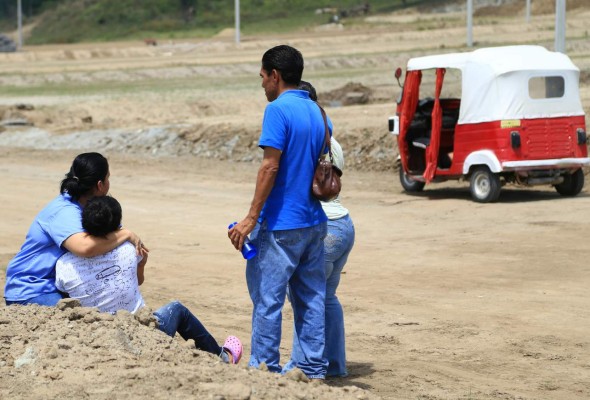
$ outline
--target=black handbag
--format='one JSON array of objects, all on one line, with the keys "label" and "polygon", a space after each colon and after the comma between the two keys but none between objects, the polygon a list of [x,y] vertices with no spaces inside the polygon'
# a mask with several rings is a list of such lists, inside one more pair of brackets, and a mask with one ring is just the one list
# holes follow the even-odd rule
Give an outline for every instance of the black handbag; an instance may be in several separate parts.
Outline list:
[{"label": "black handbag", "polygon": [[[320,201],[328,202],[336,198],[339,194],[341,190],[341,181],[342,171],[333,164],[333,156],[331,150],[331,139],[329,133],[329,129],[326,114],[322,107],[318,105],[320,108],[324,122],[325,130],[325,138],[324,145],[320,154],[317,166],[314,174],[311,191],[313,196]],[[326,145],[328,148],[329,160],[324,157]]]}]

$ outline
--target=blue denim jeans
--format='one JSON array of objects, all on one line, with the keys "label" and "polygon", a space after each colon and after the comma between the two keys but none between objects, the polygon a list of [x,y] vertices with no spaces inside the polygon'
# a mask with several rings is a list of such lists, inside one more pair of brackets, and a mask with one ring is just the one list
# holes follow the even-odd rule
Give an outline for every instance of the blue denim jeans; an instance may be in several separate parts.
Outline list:
[{"label": "blue denim jeans", "polygon": [[11,301],[5,300],[6,305],[16,304],[25,305],[32,304],[36,304],[44,306],[56,306],[59,301],[64,297],[60,292],[54,292],[52,293],[48,293],[37,296],[30,299],[25,300],[21,301]]},{"label": "blue denim jeans", "polygon": [[279,231],[268,231],[265,222],[257,225],[249,237],[258,249],[258,255],[247,262],[246,279],[251,299],[253,303],[251,353],[249,366],[257,368],[263,361],[271,372],[287,372],[281,368],[279,347],[281,338],[282,313],[288,285],[290,288],[294,313],[294,327],[299,338],[302,357],[297,366],[310,378],[325,378],[327,363],[323,356],[325,331],[325,288],[324,249],[323,240],[326,234],[326,224],[323,223],[313,227]]},{"label": "blue denim jeans", "polygon": [[[347,376],[346,361],[344,320],[342,307],[336,294],[342,272],[354,244],[355,236],[354,226],[351,218],[347,215],[339,219],[328,221],[328,233],[324,240],[325,252],[326,289],[325,312],[325,336],[326,340],[324,354],[328,362],[327,376]],[[294,332],[293,345],[291,360],[285,368],[291,367],[300,363],[304,356],[301,350],[300,341],[295,330]]]},{"label": "blue denim jeans", "polygon": [[183,305],[178,300],[167,304],[153,313],[158,321],[159,329],[173,338],[177,331],[184,340],[192,339],[195,341],[196,348],[217,355],[221,355],[222,349],[211,335],[197,318]]}]

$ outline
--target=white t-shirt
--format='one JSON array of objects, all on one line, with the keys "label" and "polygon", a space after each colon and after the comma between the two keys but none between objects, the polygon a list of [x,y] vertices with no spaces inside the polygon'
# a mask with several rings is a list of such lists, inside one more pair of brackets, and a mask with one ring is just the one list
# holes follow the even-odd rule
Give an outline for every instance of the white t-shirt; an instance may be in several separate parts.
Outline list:
[{"label": "white t-shirt", "polygon": [[[349,211],[341,204],[339,195],[335,199],[329,202],[321,202],[322,207],[327,216],[329,220],[335,220],[343,217],[349,214]],[[334,165],[338,167],[342,172],[344,169],[344,158],[342,149],[340,145],[333,136],[331,139],[331,148],[333,160]],[[330,158],[327,154],[325,158]]]},{"label": "white t-shirt", "polygon": [[102,312],[115,312],[123,309],[133,313],[145,305],[139,289],[137,274],[137,266],[143,257],[137,255],[135,246],[128,241],[113,250],[103,255],[90,258],[83,258],[68,252],[61,256],[56,265],[56,286],[60,291],[68,293],[71,298],[78,299],[84,307],[96,307]]}]

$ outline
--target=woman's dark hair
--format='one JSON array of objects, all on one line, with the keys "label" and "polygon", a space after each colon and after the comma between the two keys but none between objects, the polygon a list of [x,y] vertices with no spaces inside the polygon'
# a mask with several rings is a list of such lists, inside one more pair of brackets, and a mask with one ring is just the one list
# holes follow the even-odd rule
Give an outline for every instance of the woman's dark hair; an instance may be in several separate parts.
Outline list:
[{"label": "woman's dark hair", "polygon": [[68,193],[73,199],[78,200],[81,196],[89,193],[99,181],[104,181],[109,171],[109,167],[107,159],[99,153],[93,152],[78,155],[73,162],[69,172],[65,176],[61,183],[60,189],[60,193]]},{"label": "woman's dark hair", "polygon": [[297,86],[300,82],[304,67],[304,61],[301,53],[296,49],[287,45],[280,45],[267,50],[262,57],[262,68],[269,74],[275,69],[280,72],[282,78],[285,83]]},{"label": "woman's dark hair", "polygon": [[119,202],[111,196],[98,196],[90,199],[84,208],[82,214],[82,226],[87,233],[93,236],[101,237],[118,230],[121,224],[122,216],[122,209]]},{"label": "woman's dark hair", "polygon": [[309,94],[310,99],[317,102],[317,94],[315,89],[311,83],[302,80],[299,84],[297,89],[307,91]]}]

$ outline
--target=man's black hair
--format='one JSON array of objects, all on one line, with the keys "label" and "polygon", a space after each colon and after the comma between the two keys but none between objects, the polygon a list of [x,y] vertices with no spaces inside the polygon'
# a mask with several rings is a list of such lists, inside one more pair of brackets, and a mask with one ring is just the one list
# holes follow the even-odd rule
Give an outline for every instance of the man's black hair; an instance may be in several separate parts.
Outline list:
[{"label": "man's black hair", "polygon": [[120,203],[112,197],[108,196],[98,196],[90,199],[84,208],[82,214],[82,226],[87,233],[93,236],[102,237],[119,229],[121,224],[122,216],[122,209]]},{"label": "man's black hair", "polygon": [[300,83],[304,67],[303,55],[296,49],[287,45],[280,45],[267,50],[262,57],[262,68],[269,74],[275,69],[280,72],[283,80],[287,84],[296,86]]}]

